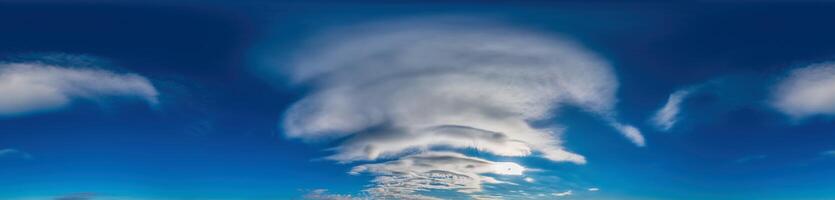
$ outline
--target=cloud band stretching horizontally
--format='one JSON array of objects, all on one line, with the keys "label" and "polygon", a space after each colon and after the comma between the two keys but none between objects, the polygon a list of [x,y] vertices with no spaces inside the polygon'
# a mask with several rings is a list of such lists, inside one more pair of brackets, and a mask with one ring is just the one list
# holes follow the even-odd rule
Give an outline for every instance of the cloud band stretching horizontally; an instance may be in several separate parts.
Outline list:
[{"label": "cloud band stretching horizontally", "polygon": [[353,168],[349,173],[355,175],[363,173],[367,173],[377,176],[372,182],[377,186],[368,189],[370,194],[382,199],[402,199],[415,196],[416,192],[433,189],[448,190],[453,190],[464,193],[482,192],[482,183],[495,184],[511,184],[486,175],[508,175],[515,176],[522,175],[526,168],[513,162],[495,162],[451,152],[427,152],[421,154],[405,156],[397,160],[381,163],[360,165]]},{"label": "cloud band stretching horizontally", "polygon": [[67,106],[75,100],[83,99],[88,100],[100,100],[110,97],[123,97],[140,99],[153,105],[158,102],[156,88],[145,78],[135,74],[119,74],[109,71],[99,69],[70,67],[53,65],[36,62],[25,62],[21,63],[0,63],[0,117],[27,114],[58,109]]}]

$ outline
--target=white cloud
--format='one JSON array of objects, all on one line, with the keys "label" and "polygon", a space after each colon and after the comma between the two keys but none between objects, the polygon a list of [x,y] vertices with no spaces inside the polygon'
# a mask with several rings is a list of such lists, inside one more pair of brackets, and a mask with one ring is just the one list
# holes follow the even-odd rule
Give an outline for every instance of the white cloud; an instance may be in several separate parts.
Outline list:
[{"label": "white cloud", "polygon": [[536,180],[534,178],[530,177],[525,177],[523,180],[526,182],[530,183],[534,183]]},{"label": "white cloud", "polygon": [[593,192],[601,190],[598,188],[593,187],[594,188],[589,188],[586,190]]},{"label": "white cloud", "polygon": [[146,101],[150,104],[157,104],[157,91],[146,78],[133,74],[120,74],[99,69],[66,67],[34,62],[24,63],[0,63],[0,117],[35,113],[59,109],[70,105],[72,101],[79,99],[92,100],[102,100],[109,97],[123,97],[136,98]]},{"label": "white cloud", "polygon": [[[498,166],[514,169],[525,169],[514,163],[494,162],[447,152],[443,153],[433,152],[439,149],[454,150],[471,149],[499,156],[521,157],[535,155],[553,161],[585,163],[584,157],[565,149],[560,138],[564,128],[553,124],[535,127],[529,122],[548,119],[562,106],[573,106],[597,116],[638,146],[646,143],[638,128],[617,121],[615,108],[618,80],[607,62],[573,42],[557,37],[491,25],[470,26],[442,21],[424,21],[404,23],[386,23],[341,30],[337,33],[312,42],[284,71],[294,84],[310,88],[312,92],[289,108],[284,117],[283,126],[288,137],[311,141],[343,138],[326,158],[343,163],[384,159],[395,159],[384,163],[359,165],[352,170],[352,174],[368,173],[375,176],[370,193],[390,195],[394,198],[409,199],[432,198],[418,193],[428,190],[452,190],[478,197],[482,183],[507,183],[482,174],[521,175],[521,171],[516,172],[490,168]],[[443,163],[429,162],[443,157],[455,162]]]},{"label": "white cloud", "polygon": [[573,194],[572,190],[570,190],[563,192],[553,193],[554,196],[562,197],[567,196],[569,196]]},{"label": "white cloud", "polygon": [[623,135],[635,144],[635,145],[640,146],[645,146],[645,140],[643,136],[638,129],[633,126],[629,125],[626,125],[615,122],[611,122],[610,125],[620,132]]},{"label": "white cloud", "polygon": [[357,198],[350,195],[332,194],[328,193],[326,189],[317,189],[311,191],[303,197],[304,199],[309,200],[358,200],[361,198]]},{"label": "white cloud", "polygon": [[614,118],[615,93],[618,86],[617,79],[608,63],[574,43],[563,39],[534,33],[495,27],[463,27],[423,23],[363,27],[363,32],[352,34],[347,31],[320,41],[300,57],[287,72],[296,84],[311,85],[315,92],[293,105],[286,114],[284,124],[287,136],[311,140],[342,137],[352,135],[351,139],[335,148],[335,154],[327,158],[344,162],[394,157],[412,150],[423,150],[437,147],[470,148],[502,156],[527,156],[537,152],[549,160],[585,163],[584,157],[565,150],[559,137],[561,128],[544,129],[532,127],[528,122],[549,117],[553,110],[564,105],[576,106],[602,117],[638,145],[643,145],[643,138],[635,127],[618,123]]},{"label": "white cloud", "polygon": [[798,69],[791,71],[787,77],[779,82],[773,92],[772,106],[783,113],[792,117],[798,119],[815,115],[835,115],[835,63],[821,63]]},{"label": "white cloud", "polygon": [[8,157],[15,158],[28,159],[26,160],[33,159],[34,158],[30,154],[16,149],[0,149],[0,158]]},{"label": "white cloud", "polygon": [[651,121],[659,130],[666,131],[672,128],[679,119],[679,115],[681,108],[681,104],[687,96],[691,94],[692,91],[689,89],[685,89],[676,91],[670,95],[665,105],[660,109],[656,113],[653,117]]},{"label": "white cloud", "polygon": [[366,173],[376,176],[373,180],[374,186],[367,191],[372,195],[378,198],[406,199],[411,198],[431,198],[417,193],[430,190],[453,190],[463,193],[470,194],[483,191],[482,184],[512,184],[486,175],[503,176],[522,176],[526,168],[518,164],[510,162],[496,162],[452,152],[425,152],[417,154],[405,156],[396,160],[381,163],[360,165],[353,168],[349,173],[355,175]]},{"label": "white cloud", "polygon": [[835,150],[827,150],[829,151],[824,151],[819,154],[823,156],[835,157]]}]

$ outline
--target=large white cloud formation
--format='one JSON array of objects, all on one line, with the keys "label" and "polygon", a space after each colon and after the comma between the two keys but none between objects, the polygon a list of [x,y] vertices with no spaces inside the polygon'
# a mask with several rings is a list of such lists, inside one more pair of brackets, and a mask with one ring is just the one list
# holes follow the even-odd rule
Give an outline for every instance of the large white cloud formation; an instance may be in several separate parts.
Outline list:
[{"label": "large white cloud formation", "polygon": [[815,115],[835,115],[835,63],[821,63],[798,69],[791,71],[787,77],[777,84],[776,88],[773,93],[772,106],[789,116],[796,118],[802,118]]},{"label": "large white cloud formation", "polygon": [[0,117],[34,113],[58,109],[69,105],[75,99],[100,100],[111,97],[121,97],[136,98],[146,101],[150,104],[157,104],[157,91],[147,79],[135,74],[119,74],[109,71],[99,69],[66,67],[34,62],[25,62],[21,63],[0,63]]},{"label": "large white cloud formation", "polygon": [[[563,129],[557,126],[535,127],[529,122],[547,119],[561,106],[573,106],[598,116],[637,145],[644,146],[644,139],[637,128],[617,122],[615,108],[618,79],[607,62],[575,43],[562,38],[495,26],[465,26],[433,21],[410,23],[387,23],[342,30],[337,33],[313,42],[286,71],[293,83],[310,87],[313,92],[294,104],[285,114],[283,126],[288,137],[309,140],[344,138],[333,150],[328,159],[344,162],[396,158],[418,151],[431,151],[438,148],[455,149],[471,149],[500,156],[521,156],[538,155],[553,161],[586,162],[584,157],[566,150],[560,137]],[[375,183],[392,181],[404,184],[409,181],[380,172],[389,170],[375,170],[393,163],[378,165],[364,165],[360,168],[378,176]],[[485,181],[497,181],[474,175],[476,169],[461,169],[467,176],[477,180],[469,185],[470,190],[455,189],[462,192],[475,191],[474,187]],[[400,159],[414,159],[417,157],[404,157]]]}]

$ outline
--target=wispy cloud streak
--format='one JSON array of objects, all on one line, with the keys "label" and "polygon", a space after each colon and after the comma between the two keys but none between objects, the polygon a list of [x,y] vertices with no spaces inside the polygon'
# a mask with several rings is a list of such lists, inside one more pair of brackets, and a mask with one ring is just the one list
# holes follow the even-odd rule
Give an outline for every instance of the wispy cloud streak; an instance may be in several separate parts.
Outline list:
[{"label": "wispy cloud streak", "polygon": [[669,96],[667,102],[656,112],[651,121],[659,130],[666,131],[670,130],[676,123],[679,119],[681,110],[681,105],[684,100],[691,94],[693,89],[682,89],[674,92]]},{"label": "wispy cloud streak", "polygon": [[9,157],[24,159],[29,160],[34,158],[33,156],[26,152],[21,151],[17,149],[0,149],[0,158],[11,158]]}]

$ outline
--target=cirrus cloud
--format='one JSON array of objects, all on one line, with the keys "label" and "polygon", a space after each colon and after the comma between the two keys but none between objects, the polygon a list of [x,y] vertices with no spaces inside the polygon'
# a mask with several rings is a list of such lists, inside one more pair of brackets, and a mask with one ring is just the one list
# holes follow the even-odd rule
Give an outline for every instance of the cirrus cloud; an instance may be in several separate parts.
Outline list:
[{"label": "cirrus cloud", "polygon": [[33,159],[33,156],[30,154],[26,152],[18,150],[19,149],[0,149],[0,158],[19,158],[29,160]]},{"label": "cirrus cloud", "polygon": [[669,95],[668,99],[664,106],[657,111],[651,120],[651,121],[659,130],[664,131],[668,131],[678,122],[682,103],[692,92],[691,90],[683,89],[682,90],[678,90]]}]

